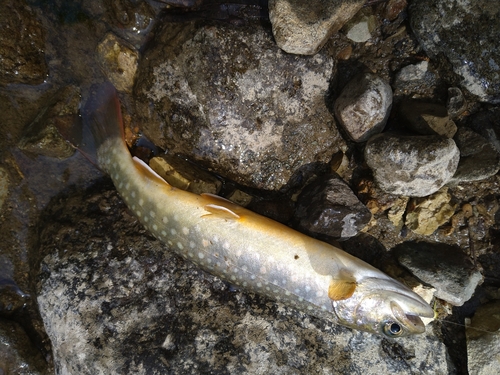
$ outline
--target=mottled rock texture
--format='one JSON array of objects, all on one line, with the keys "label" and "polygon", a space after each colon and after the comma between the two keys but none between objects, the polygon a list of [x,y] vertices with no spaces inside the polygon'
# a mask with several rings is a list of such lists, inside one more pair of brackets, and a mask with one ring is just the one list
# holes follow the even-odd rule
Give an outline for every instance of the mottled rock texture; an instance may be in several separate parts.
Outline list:
[{"label": "mottled rock texture", "polygon": [[276,46],[268,30],[260,26],[236,28],[230,25],[196,27],[175,24],[165,26],[157,37],[157,44],[146,53],[140,67],[140,78],[136,88],[138,99],[138,112],[144,117],[143,128],[145,134],[159,146],[174,152],[180,152],[200,161],[220,174],[249,186],[267,189],[280,189],[298,169],[311,162],[327,162],[344,143],[339,135],[333,117],[327,109],[325,98],[333,68],[333,59],[323,52],[311,57],[302,57],[286,54]]},{"label": "mottled rock texture", "polygon": [[498,42],[500,38],[500,7],[487,0],[474,1],[442,0],[423,0],[411,2],[410,7],[410,22],[413,30],[421,45],[428,54],[434,58],[440,55],[444,55],[452,65],[455,72],[462,77],[462,85],[470,92],[478,96],[480,100],[496,103],[500,103],[500,50]]},{"label": "mottled rock texture", "polygon": [[459,159],[459,151],[453,140],[442,136],[403,136],[394,134],[384,133],[372,137],[368,142],[365,149],[365,158],[366,162],[373,172],[376,181],[379,187],[386,192],[398,195],[422,197],[434,193],[447,183],[456,171]]},{"label": "mottled rock texture", "polygon": [[363,142],[368,140],[372,136],[382,131],[386,124],[392,104],[392,91],[390,85],[376,74],[370,73],[363,73],[353,78],[344,88],[339,96],[336,100],[334,106],[335,115],[346,132],[351,139],[356,142]]},{"label": "mottled rock texture", "polygon": [[360,10],[364,3],[364,0],[313,0],[306,2],[299,0],[269,0],[269,14],[272,25],[273,34],[277,44],[280,48],[289,53],[304,55],[313,55],[323,46],[331,35],[336,32],[350,19]]}]

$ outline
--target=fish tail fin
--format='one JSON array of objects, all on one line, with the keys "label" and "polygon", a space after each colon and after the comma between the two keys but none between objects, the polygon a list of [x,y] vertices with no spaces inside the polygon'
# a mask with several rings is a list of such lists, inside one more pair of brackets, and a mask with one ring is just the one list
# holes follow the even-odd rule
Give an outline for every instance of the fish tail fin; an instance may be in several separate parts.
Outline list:
[{"label": "fish tail fin", "polygon": [[84,124],[91,130],[97,149],[109,138],[117,138],[124,139],[123,123],[120,104],[116,90],[110,82],[103,83],[91,86],[90,90],[90,94],[84,106],[83,113]]}]

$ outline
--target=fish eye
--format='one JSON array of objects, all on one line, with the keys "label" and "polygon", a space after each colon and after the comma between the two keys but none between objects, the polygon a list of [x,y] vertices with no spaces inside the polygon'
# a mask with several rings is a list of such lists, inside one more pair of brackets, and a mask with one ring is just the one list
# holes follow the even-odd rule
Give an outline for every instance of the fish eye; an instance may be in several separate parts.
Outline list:
[{"label": "fish eye", "polygon": [[402,334],[403,330],[400,324],[397,323],[392,321],[388,321],[390,322],[386,322],[383,329],[385,334],[390,337],[396,337]]}]

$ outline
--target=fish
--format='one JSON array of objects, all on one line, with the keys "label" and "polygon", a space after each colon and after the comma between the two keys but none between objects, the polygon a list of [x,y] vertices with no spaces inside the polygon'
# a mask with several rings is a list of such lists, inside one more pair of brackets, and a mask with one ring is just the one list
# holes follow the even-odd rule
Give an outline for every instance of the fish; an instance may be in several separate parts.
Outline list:
[{"label": "fish", "polygon": [[393,338],[425,333],[425,326],[421,318],[433,318],[434,311],[425,300],[406,286],[372,266],[334,246],[301,233],[285,225],[251,211],[219,196],[208,194],[199,195],[173,187],[141,160],[131,155],[125,142],[120,104],[116,90],[111,83],[107,82],[92,87],[82,113],[85,122],[90,128],[96,143],[98,164],[111,178],[117,191],[128,207],[146,229],[171,250],[208,272],[243,290],[259,294],[313,316],[355,329]]}]

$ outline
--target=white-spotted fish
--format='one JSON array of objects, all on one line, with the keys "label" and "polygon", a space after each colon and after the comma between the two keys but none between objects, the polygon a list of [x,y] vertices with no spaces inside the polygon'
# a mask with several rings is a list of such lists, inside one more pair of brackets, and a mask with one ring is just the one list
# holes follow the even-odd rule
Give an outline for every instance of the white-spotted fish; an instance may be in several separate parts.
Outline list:
[{"label": "white-spotted fish", "polygon": [[98,163],[111,177],[117,190],[128,206],[146,228],[171,249],[210,273],[242,288],[266,296],[302,311],[353,328],[392,337],[398,337],[425,332],[425,327],[420,317],[434,317],[434,311],[422,298],[405,286],[377,269],[333,246],[307,236],[279,223],[250,211],[220,197],[207,194],[198,195],[172,187],[140,160],[131,156],[124,141],[120,105],[114,88],[109,83],[101,85],[94,90],[86,104],[84,114],[92,129],[97,145]]}]

